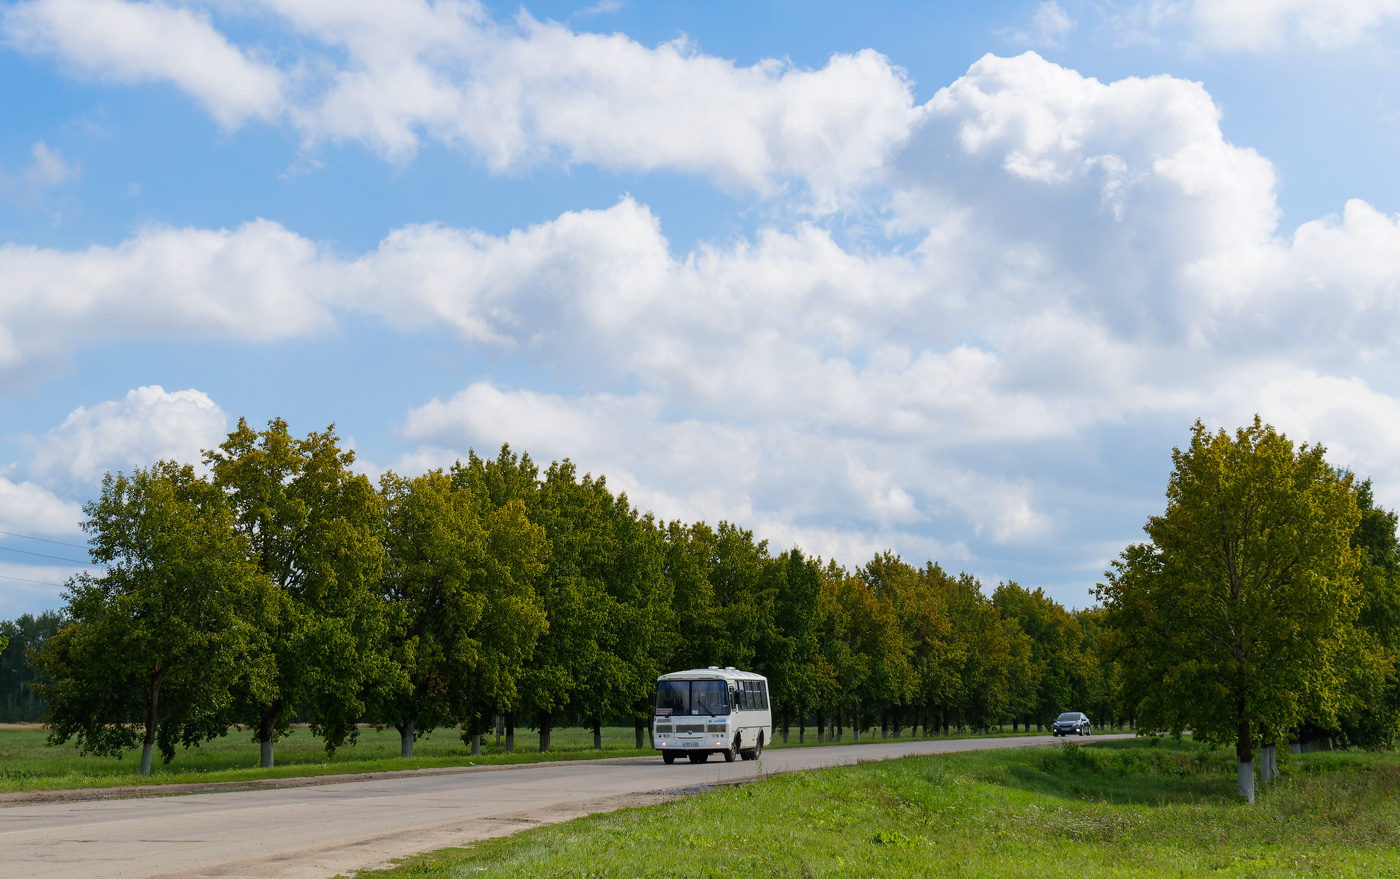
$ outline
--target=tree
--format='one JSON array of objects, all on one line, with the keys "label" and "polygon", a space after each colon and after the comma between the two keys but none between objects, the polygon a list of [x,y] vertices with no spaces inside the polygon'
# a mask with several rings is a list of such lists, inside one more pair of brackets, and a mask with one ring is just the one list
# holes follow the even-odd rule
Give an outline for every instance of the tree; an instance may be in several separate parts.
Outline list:
[{"label": "tree", "polygon": [[245,612],[261,598],[267,584],[247,558],[247,544],[234,529],[232,513],[217,490],[196,476],[190,466],[161,461],[148,470],[105,476],[101,498],[84,506],[93,562],[108,566],[102,575],[81,574],[71,580],[66,594],[68,622],[34,652],[35,663],[47,680],[38,687],[49,708],[50,741],[58,745],[76,737],[82,752],[116,755],[141,743],[141,774],[150,774],[153,747],[158,744],[167,763],[179,742],[187,746],[225,734],[229,724],[234,682],[245,671],[251,631]]},{"label": "tree", "polygon": [[1358,610],[1358,552],[1350,543],[1360,518],[1349,474],[1339,474],[1325,462],[1323,446],[1295,445],[1258,418],[1231,436],[1223,430],[1212,434],[1197,420],[1187,449],[1174,449],[1165,513],[1150,518],[1144,528],[1152,542],[1128,546],[1096,591],[1107,611],[1103,643],[1110,658],[1118,659],[1142,729],[1181,732],[1189,727],[1198,740],[1236,746],[1241,796],[1254,801],[1253,744],[1259,738],[1267,747],[1307,716],[1333,723]]},{"label": "tree", "polygon": [[529,523],[519,499],[494,510],[480,503],[466,487],[455,488],[440,469],[410,480],[388,473],[380,481],[385,501],[388,560],[380,591],[391,607],[393,629],[391,653],[409,682],[409,688],[387,692],[379,701],[377,713],[401,733],[401,756],[411,756],[415,737],[446,723],[467,721],[474,754],[479,751],[479,720],[483,709],[512,700],[519,672],[545,626],[544,614],[535,604],[532,583],[542,568],[548,545],[542,529]]},{"label": "tree", "polygon": [[41,681],[29,658],[30,652],[55,634],[64,620],[58,611],[44,611],[38,615],[24,614],[12,621],[0,621],[0,640],[7,640],[8,644],[0,649],[0,722],[31,722],[41,720],[46,708],[33,687]]},{"label": "tree", "polygon": [[261,766],[272,766],[274,741],[288,732],[291,719],[300,712],[309,716],[312,733],[323,738],[328,752],[355,738],[367,696],[404,688],[407,683],[386,652],[388,620],[375,588],[384,564],[382,500],[364,475],[352,473],[353,452],[341,449],[333,428],[295,440],[282,419],[271,420],[266,431],[253,431],[243,418],[219,449],[204,453],[216,483],[233,505],[238,529],[250,545],[253,561],[277,589],[260,607],[258,655],[270,664],[271,672],[252,680],[241,696],[239,713],[252,728],[261,747]]},{"label": "tree", "polygon": [[[527,453],[516,454],[504,443],[495,459],[486,460],[469,450],[467,463],[456,462],[449,471],[453,489],[464,488],[469,490],[483,511],[497,511],[515,502],[522,505],[527,518],[538,504],[539,488],[539,470]],[[509,685],[498,689],[491,707],[502,716],[505,727],[507,751],[513,751],[516,712],[522,709],[527,695],[533,693],[542,680],[536,672],[543,660],[538,655],[538,641],[525,655],[525,663],[509,681]],[[544,628],[537,633],[537,638],[548,634],[548,609],[539,592],[537,579],[532,601],[535,607],[545,613]],[[543,560],[547,563],[551,551],[546,533]]]},{"label": "tree", "polygon": [[939,585],[950,616],[953,640],[961,647],[962,664],[957,671],[958,688],[949,712],[957,722],[982,727],[1000,721],[1027,703],[1038,684],[1038,670],[1030,660],[1031,640],[1013,620],[1006,620],[983,592],[980,582],[964,572],[957,577],[944,577]]},{"label": "tree", "polygon": [[1006,620],[1014,620],[1029,639],[1031,664],[1038,672],[1030,706],[1037,725],[1050,722],[1062,711],[1084,709],[1088,691],[1082,655],[1083,632],[1080,624],[1069,612],[1039,589],[1029,590],[1013,582],[1000,584],[993,594],[992,601]]},{"label": "tree", "polygon": [[1355,697],[1340,718],[1340,733],[1348,743],[1369,748],[1390,748],[1400,728],[1400,558],[1400,542],[1397,538],[1398,515],[1375,505],[1370,479],[1355,487],[1360,519],[1351,542],[1361,553],[1359,580],[1362,588],[1358,618],[1362,647],[1369,647],[1374,663],[1356,663],[1359,667],[1348,683]]},{"label": "tree", "polygon": [[759,641],[760,666],[764,669],[774,696],[772,703],[786,737],[792,716],[798,717],[805,735],[805,718],[809,709],[818,707],[829,671],[819,650],[821,577],[820,568],[816,560],[806,558],[800,549],[794,548],[766,561],[763,567],[763,591],[771,596],[772,626]]}]

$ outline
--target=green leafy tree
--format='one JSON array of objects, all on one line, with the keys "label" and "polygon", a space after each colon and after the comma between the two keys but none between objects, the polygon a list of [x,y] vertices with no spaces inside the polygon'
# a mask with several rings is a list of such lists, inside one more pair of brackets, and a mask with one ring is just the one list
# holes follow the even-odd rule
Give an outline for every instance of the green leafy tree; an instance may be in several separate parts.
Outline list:
[{"label": "green leafy tree", "polygon": [[31,650],[36,649],[55,634],[64,620],[58,611],[45,611],[37,615],[23,614],[13,621],[0,621],[0,638],[9,642],[0,651],[0,722],[32,722],[40,720],[45,712],[45,706],[34,687],[41,682],[36,670],[28,658]]},{"label": "green leafy tree", "polygon": [[969,574],[944,580],[943,588],[952,623],[953,637],[963,648],[963,662],[958,674],[959,687],[950,712],[955,721],[977,727],[985,727],[1005,719],[1033,691],[1038,671],[1030,660],[1031,650],[1030,639],[1013,620],[1005,620],[999,610],[983,592],[980,583]]},{"label": "green leafy tree", "polygon": [[[1088,687],[1083,656],[1083,630],[1074,616],[1039,589],[1029,590],[1012,581],[999,585],[991,599],[1005,619],[1014,621],[1029,639],[1031,664],[1038,672],[1030,701],[1030,712],[1037,724],[1048,723],[1062,711],[1087,709]],[[1026,703],[1013,698],[1013,702]]]},{"label": "green leafy tree", "polygon": [[108,566],[102,575],[82,574],[71,580],[66,594],[68,622],[33,652],[35,664],[46,679],[38,688],[49,709],[50,742],[58,745],[76,737],[81,751],[114,756],[141,744],[141,774],[150,774],[153,747],[158,745],[167,763],[179,742],[187,746],[225,734],[229,724],[234,682],[248,673],[251,631],[246,612],[263,598],[267,583],[248,559],[247,542],[235,531],[232,513],[218,490],[197,477],[190,466],[161,461],[148,470],[105,476],[101,497],[84,506],[93,562]]},{"label": "green leafy tree", "polygon": [[479,752],[479,723],[482,711],[513,698],[516,678],[545,626],[544,613],[535,605],[532,584],[548,551],[543,529],[528,523],[521,500],[513,500],[496,510],[480,503],[466,487],[456,488],[440,469],[410,480],[388,473],[380,481],[385,500],[388,561],[380,587],[394,622],[391,653],[409,682],[409,687],[387,692],[375,708],[401,735],[401,756],[411,756],[415,738],[441,725],[466,720],[474,752]]},{"label": "green leafy tree", "polygon": [[322,738],[328,752],[357,737],[356,723],[365,715],[367,697],[408,686],[386,650],[390,622],[375,588],[384,564],[382,500],[366,477],[352,472],[353,452],[341,449],[333,428],[298,439],[291,436],[286,422],[275,418],[263,432],[253,431],[243,419],[219,449],[204,453],[216,483],[233,505],[238,529],[250,544],[253,561],[277,588],[274,595],[260,607],[258,654],[271,663],[272,673],[258,676],[242,693],[239,713],[261,743],[261,765],[272,766],[274,741],[288,732],[291,719],[299,713],[309,716],[312,733]]},{"label": "green leafy tree", "polygon": [[821,621],[821,575],[818,561],[805,557],[800,549],[794,548],[766,561],[763,567],[762,590],[769,595],[772,609],[771,626],[759,638],[760,667],[764,669],[774,696],[773,705],[785,735],[793,718],[799,718],[805,736],[805,718],[810,710],[818,707],[830,672],[821,654],[819,642]]},{"label": "green leafy tree", "polygon": [[670,585],[674,618],[678,637],[673,640],[672,649],[662,663],[669,670],[681,670],[718,665],[744,665],[745,661],[731,656],[724,609],[716,595],[710,573],[716,561],[716,533],[705,523],[689,525],[674,521],[666,524],[663,531],[663,573]]},{"label": "green leafy tree", "polygon": [[1400,557],[1400,543],[1397,539],[1397,514],[1375,505],[1370,479],[1355,486],[1360,519],[1351,542],[1361,553],[1358,577],[1361,587],[1358,625],[1366,637],[1359,639],[1363,647],[1370,646],[1373,663],[1353,662],[1354,673],[1347,682],[1354,695],[1349,708],[1341,714],[1339,732],[1348,743],[1368,748],[1390,748],[1400,728]]},{"label": "green leafy tree", "polygon": [[1295,445],[1258,418],[1232,435],[1195,423],[1188,448],[1174,450],[1165,513],[1150,518],[1144,528],[1152,542],[1128,547],[1096,591],[1107,610],[1105,652],[1119,660],[1142,729],[1181,732],[1189,727],[1198,740],[1236,745],[1241,795],[1254,801],[1253,746],[1257,738],[1267,746],[1308,716],[1331,724],[1346,692],[1343,682],[1359,609],[1358,552],[1350,543],[1360,518],[1349,475],[1340,475],[1326,463],[1322,446]]},{"label": "green leafy tree", "polygon": [[[515,454],[507,444],[503,444],[495,459],[483,459],[473,451],[469,451],[467,462],[457,461],[449,471],[453,488],[464,488],[470,491],[483,510],[483,516],[500,510],[514,502],[522,505],[527,518],[538,504],[540,484],[538,468],[527,453]],[[544,660],[537,654],[538,646],[537,642],[525,654],[524,664],[493,690],[495,701],[488,707],[502,716],[505,727],[507,749],[513,751],[516,712],[523,709],[526,695],[533,693],[542,681],[538,671]],[[545,614],[544,628],[535,634],[537,640],[547,634],[549,623],[548,610],[539,593],[540,584],[536,579],[532,593],[532,606]],[[546,532],[543,561],[547,564],[551,550]],[[549,678],[551,673],[547,670],[544,677]]]}]

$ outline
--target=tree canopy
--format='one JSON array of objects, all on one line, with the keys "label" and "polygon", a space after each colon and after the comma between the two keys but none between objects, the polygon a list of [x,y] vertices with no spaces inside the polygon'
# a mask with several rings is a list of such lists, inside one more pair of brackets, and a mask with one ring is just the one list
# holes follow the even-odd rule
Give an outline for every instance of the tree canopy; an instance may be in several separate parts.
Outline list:
[{"label": "tree canopy", "polygon": [[1370,654],[1369,645],[1357,643],[1360,553],[1351,540],[1361,519],[1350,477],[1327,464],[1322,446],[1295,444],[1258,419],[1233,434],[1210,431],[1198,420],[1187,448],[1174,450],[1165,511],[1144,525],[1151,542],[1131,545],[1114,564],[1097,594],[1107,609],[1105,651],[1120,662],[1125,690],[1143,726],[1180,733],[1188,727],[1199,740],[1235,745],[1241,767],[1241,793],[1252,798],[1252,756],[1255,739],[1271,744],[1307,718],[1334,727],[1348,695],[1346,679]]}]

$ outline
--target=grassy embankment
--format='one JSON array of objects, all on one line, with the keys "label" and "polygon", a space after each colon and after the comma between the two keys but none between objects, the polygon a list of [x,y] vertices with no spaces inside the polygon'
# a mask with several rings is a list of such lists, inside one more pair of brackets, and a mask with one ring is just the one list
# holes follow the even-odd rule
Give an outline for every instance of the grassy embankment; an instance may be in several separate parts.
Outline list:
[{"label": "grassy embankment", "polygon": [[694,877],[1038,877],[1388,877],[1400,877],[1400,760],[1395,756],[1335,752],[1293,756],[1290,776],[1263,791],[1254,808],[1238,802],[1232,752],[1191,744],[1139,740],[1043,749],[940,755],[777,776],[736,788],[720,789],[654,808],[625,810],[424,856],[391,871],[360,873],[360,879],[503,879],[507,877]]},{"label": "grassy embankment", "polygon": [[[538,754],[538,736],[526,730],[517,731],[516,752],[508,755],[490,736],[483,740],[483,754],[473,757],[455,729],[440,729],[416,741],[414,758],[399,758],[400,740],[395,730],[361,729],[358,743],[327,756],[319,740],[302,728],[277,744],[273,769],[258,768],[258,748],[247,731],[231,731],[229,735],[188,750],[178,750],[171,764],[162,764],[157,754],[151,777],[139,776],[139,751],[122,758],[81,756],[73,743],[58,747],[46,746],[46,731],[39,728],[0,727],[0,792],[194,782],[231,782],[396,770],[657,755],[653,749],[636,750],[632,728],[604,727],[602,750],[593,750],[591,729],[561,728],[553,730],[550,753]],[[774,744],[773,748],[798,747],[795,730],[790,745]],[[816,746],[815,735],[809,733],[805,747]],[[866,735],[861,742],[878,741],[878,736]],[[990,735],[1009,734],[995,729]]]}]

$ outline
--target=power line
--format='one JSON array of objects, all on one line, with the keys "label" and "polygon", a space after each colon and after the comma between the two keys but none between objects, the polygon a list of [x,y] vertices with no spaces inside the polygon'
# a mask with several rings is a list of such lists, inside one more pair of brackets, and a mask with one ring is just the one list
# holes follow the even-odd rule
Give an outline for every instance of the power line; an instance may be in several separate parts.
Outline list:
[{"label": "power line", "polygon": [[12,580],[39,585],[43,585],[58,588],[63,588],[61,584],[56,584],[43,581],[37,581],[29,579],[0,574],[0,579]]},{"label": "power line", "polygon": [[12,552],[67,562],[73,564],[87,566],[93,566],[91,563],[77,560],[24,550],[14,548],[10,547],[0,546],[0,551]]},{"label": "power line", "polygon": [[0,535],[15,537],[69,547],[83,549],[88,549],[90,545],[86,544],[80,545],[22,534],[5,531],[0,531]]}]

